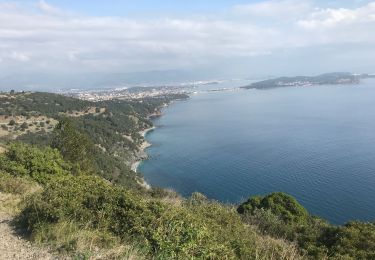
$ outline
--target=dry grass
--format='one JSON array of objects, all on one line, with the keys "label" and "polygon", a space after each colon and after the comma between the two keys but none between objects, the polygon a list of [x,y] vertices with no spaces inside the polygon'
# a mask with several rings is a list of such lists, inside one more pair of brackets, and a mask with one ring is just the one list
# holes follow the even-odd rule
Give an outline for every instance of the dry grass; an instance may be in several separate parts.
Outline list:
[{"label": "dry grass", "polygon": [[27,180],[23,178],[15,177],[11,176],[7,174],[0,173],[0,212],[9,214],[10,215],[16,215],[21,211],[22,207],[21,203],[23,199],[31,194],[39,191],[42,189],[39,185],[32,181]]},{"label": "dry grass", "polygon": [[94,107],[90,107],[82,111],[75,111],[75,110],[70,112],[62,113],[60,114],[70,117],[79,117],[87,115],[92,115],[97,116],[104,113],[106,110],[106,108],[99,108],[99,112],[97,114],[96,109],[98,108]]},{"label": "dry grass", "polygon": [[[33,116],[29,117],[21,116],[0,116],[0,137],[9,137],[13,139],[28,132],[35,133],[41,131],[51,132],[57,124],[58,122],[57,120],[44,116]],[[25,123],[26,123],[28,127],[25,131],[17,130],[15,129],[20,126]],[[11,126],[9,124],[11,120],[15,120],[15,125]]]},{"label": "dry grass", "polygon": [[284,240],[278,239],[273,238],[268,236],[264,236],[257,235],[255,240],[256,242],[256,259],[263,260],[273,259],[282,260],[297,260],[308,259],[304,256],[301,256],[297,246]]},{"label": "dry grass", "polygon": [[58,251],[61,255],[76,256],[80,256],[84,255],[86,259],[141,259],[145,259],[139,251],[133,246],[124,245],[119,239],[106,231],[98,230],[94,230],[79,226],[73,222],[61,222],[48,226],[40,227],[33,238],[36,243],[41,245],[50,247]]},{"label": "dry grass", "polygon": [[21,200],[22,202],[22,198],[20,195],[16,195],[7,193],[4,193],[0,192],[0,213],[5,213],[5,214],[13,216],[19,213],[21,209],[20,204]]}]

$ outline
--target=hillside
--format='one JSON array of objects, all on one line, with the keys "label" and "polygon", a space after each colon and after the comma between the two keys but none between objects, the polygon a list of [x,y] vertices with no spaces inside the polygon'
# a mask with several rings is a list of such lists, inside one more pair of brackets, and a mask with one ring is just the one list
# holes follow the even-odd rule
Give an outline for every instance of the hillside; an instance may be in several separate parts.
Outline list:
[{"label": "hillside", "polygon": [[266,80],[253,83],[250,85],[242,88],[249,89],[269,89],[281,87],[311,86],[320,85],[330,85],[353,84],[358,84],[361,77],[354,75],[350,73],[340,72],[336,72],[334,73],[329,73],[316,76],[307,76],[285,77],[281,77],[273,79]]},{"label": "hillside", "polygon": [[[335,226],[320,218],[312,215],[292,197],[283,193],[273,193],[268,195],[251,197],[239,205],[227,205],[206,198],[203,194],[195,193],[188,198],[183,198],[173,191],[159,188],[144,189],[139,183],[142,177],[130,170],[129,165],[138,155],[143,138],[138,132],[153,125],[148,116],[158,111],[160,106],[182,96],[166,96],[149,99],[129,101],[88,102],[48,93],[14,93],[1,95],[2,125],[8,126],[14,121],[1,138],[3,149],[0,154],[0,192],[6,199],[0,206],[0,216],[13,221],[15,229],[24,229],[33,246],[42,248],[40,253],[44,254],[46,250],[63,258],[74,259],[328,259],[375,259],[375,224],[354,221],[342,226]],[[37,127],[28,125],[31,129],[16,129],[25,122],[37,122]],[[4,230],[9,235],[13,227],[7,226]],[[6,256],[0,251],[0,260]]]},{"label": "hillside", "polygon": [[140,132],[153,125],[147,115],[158,113],[159,108],[175,99],[187,97],[183,95],[172,95],[132,101],[116,100],[97,102],[85,101],[57,94],[37,92],[38,93],[24,93],[0,94],[0,146],[14,140],[37,145],[49,145],[53,137],[52,132],[60,121],[69,126],[73,132],[81,134],[86,146],[91,158],[95,163],[95,170],[98,174],[107,179],[123,185],[134,186],[140,181],[140,177],[130,170],[130,165],[144,154],[138,149],[144,140]]}]

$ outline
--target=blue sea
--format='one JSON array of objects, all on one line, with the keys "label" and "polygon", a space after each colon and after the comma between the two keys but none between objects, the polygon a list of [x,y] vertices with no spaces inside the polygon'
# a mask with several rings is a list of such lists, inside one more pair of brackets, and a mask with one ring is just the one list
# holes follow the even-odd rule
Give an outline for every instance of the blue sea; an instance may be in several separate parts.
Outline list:
[{"label": "blue sea", "polygon": [[[163,116],[154,120],[157,129],[149,133],[146,138],[153,144],[147,151],[150,157],[140,165],[139,170],[151,185],[174,189],[186,197],[196,191],[203,193],[209,198],[231,203],[239,203],[251,196],[279,191],[286,192],[292,195],[313,214],[320,216],[335,224],[341,224],[354,219],[365,221],[375,221],[375,80],[366,80],[359,85],[333,86],[295,87],[266,90],[238,90],[215,92],[199,92],[186,101],[176,101],[163,111]],[[236,88],[236,82],[231,82],[231,86]]]}]

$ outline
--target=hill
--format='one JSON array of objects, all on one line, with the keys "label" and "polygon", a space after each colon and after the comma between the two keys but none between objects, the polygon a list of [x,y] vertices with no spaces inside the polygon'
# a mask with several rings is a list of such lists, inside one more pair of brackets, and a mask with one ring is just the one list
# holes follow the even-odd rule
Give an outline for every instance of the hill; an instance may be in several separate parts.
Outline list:
[{"label": "hill", "polygon": [[282,87],[312,86],[317,85],[330,85],[353,84],[358,84],[361,77],[358,75],[354,75],[350,73],[340,72],[333,73],[329,73],[316,76],[305,76],[287,77],[283,77],[261,81],[253,83],[250,85],[242,88],[249,89],[268,89]]},{"label": "hill", "polygon": [[174,95],[162,96],[140,100],[114,100],[98,102],[85,101],[74,98],[56,94],[39,92],[33,93],[0,93],[0,146],[15,140],[37,145],[50,145],[53,137],[52,132],[61,120],[72,129],[72,132],[80,133],[86,141],[87,149],[95,164],[94,169],[101,176],[111,181],[122,183],[122,185],[135,186],[141,181],[141,177],[130,170],[130,165],[144,155],[140,149],[144,139],[140,132],[153,126],[148,116],[157,113],[161,107],[173,100],[188,97],[184,95]]}]

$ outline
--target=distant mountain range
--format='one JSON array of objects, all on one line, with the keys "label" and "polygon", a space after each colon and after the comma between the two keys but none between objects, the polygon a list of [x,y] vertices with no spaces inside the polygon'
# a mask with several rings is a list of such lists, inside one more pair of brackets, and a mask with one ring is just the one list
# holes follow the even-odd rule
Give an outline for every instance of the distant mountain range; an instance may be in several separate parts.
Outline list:
[{"label": "distant mountain range", "polygon": [[212,77],[208,76],[203,72],[172,70],[158,71],[153,71],[138,72],[126,73],[54,73],[24,73],[5,76],[0,74],[0,91],[13,89],[19,91],[33,91],[37,90],[42,91],[50,91],[54,92],[65,91],[75,89],[86,90],[109,89],[138,86],[173,85],[177,85],[188,82],[205,81],[212,80]]},{"label": "distant mountain range", "polygon": [[346,72],[336,72],[332,73],[328,73],[315,76],[304,76],[286,77],[282,77],[256,82],[242,88],[249,89],[268,89],[282,87],[287,87],[296,86],[294,87],[303,86],[326,85],[356,84],[359,83],[361,79],[375,77],[375,75],[367,74],[354,74]]}]

